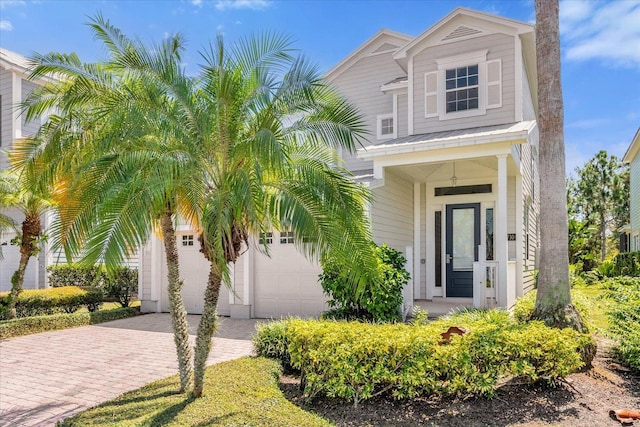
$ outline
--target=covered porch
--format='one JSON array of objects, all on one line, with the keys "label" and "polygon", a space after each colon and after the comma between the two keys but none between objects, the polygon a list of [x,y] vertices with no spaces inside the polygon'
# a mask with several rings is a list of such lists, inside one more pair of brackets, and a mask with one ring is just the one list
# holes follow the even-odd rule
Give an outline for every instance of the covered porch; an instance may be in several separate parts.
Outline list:
[{"label": "covered porch", "polygon": [[435,134],[402,138],[361,151],[358,156],[374,161],[373,180],[369,184],[375,197],[371,207],[371,218],[375,240],[379,243],[387,242],[405,253],[411,280],[404,291],[404,313],[409,313],[414,306],[426,309],[430,316],[438,316],[463,307],[487,308],[511,306],[517,297],[523,295],[523,253],[528,252],[529,236],[524,231],[528,226],[530,199],[525,193],[526,171],[521,158],[522,148],[531,129],[517,125],[497,127],[444,136]]}]

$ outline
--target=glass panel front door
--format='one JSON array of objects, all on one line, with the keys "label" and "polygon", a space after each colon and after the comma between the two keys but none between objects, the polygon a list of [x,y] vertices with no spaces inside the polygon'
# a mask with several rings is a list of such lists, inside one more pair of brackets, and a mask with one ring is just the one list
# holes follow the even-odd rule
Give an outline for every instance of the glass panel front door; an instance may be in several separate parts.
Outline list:
[{"label": "glass panel front door", "polygon": [[473,264],[478,258],[478,246],[480,242],[480,204],[468,204],[446,205],[446,252],[445,256],[446,262],[446,297],[473,297]]}]

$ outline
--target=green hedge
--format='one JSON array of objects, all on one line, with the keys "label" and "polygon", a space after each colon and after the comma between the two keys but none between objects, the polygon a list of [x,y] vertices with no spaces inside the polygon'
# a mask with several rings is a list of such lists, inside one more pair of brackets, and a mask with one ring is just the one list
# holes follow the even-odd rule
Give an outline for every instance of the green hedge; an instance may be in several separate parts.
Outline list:
[{"label": "green hedge", "polygon": [[617,303],[612,305],[608,313],[610,323],[612,332],[619,342],[617,351],[621,359],[640,372],[640,277],[620,277],[618,278],[612,278],[602,281],[602,285],[606,290],[606,297],[615,301]]},{"label": "green hedge", "polygon": [[103,267],[99,265],[89,266],[83,266],[75,264],[60,264],[56,265],[51,265],[47,267],[48,278],[49,284],[53,287],[74,286],[85,287],[102,285],[104,275],[104,271]]},{"label": "green hedge", "polygon": [[[528,321],[534,309],[537,294],[537,290],[534,290],[517,299],[512,309],[513,315],[516,321],[523,323]],[[593,330],[593,326],[590,319],[590,313],[593,307],[593,303],[583,296],[581,294],[572,292],[571,297],[573,305],[575,306],[581,317],[584,325],[589,331]]]},{"label": "green hedge", "polygon": [[95,312],[83,313],[59,314],[40,316],[21,318],[4,321],[0,321],[0,339],[3,339],[48,331],[64,329],[101,323],[134,316],[139,315],[139,310],[129,307]]},{"label": "green hedge", "polygon": [[633,252],[619,253],[612,259],[604,261],[596,270],[596,273],[600,278],[625,276],[640,277],[640,251]]},{"label": "green hedge", "polygon": [[[509,377],[521,377],[533,382],[543,380],[550,382],[574,372],[582,366],[580,350],[592,342],[591,336],[580,334],[570,329],[559,330],[546,327],[541,322],[519,323],[512,320],[506,311],[493,310],[462,313],[437,320],[426,325],[384,324],[380,325],[354,322],[286,320],[282,327],[289,342],[287,350],[293,367],[302,371],[306,394],[310,397],[319,393],[331,397],[339,397],[356,403],[382,393],[389,393],[397,399],[431,395],[493,395],[500,380]],[[282,334],[273,334],[276,325],[258,330],[260,346],[256,346],[258,355],[282,358]],[[466,328],[471,332],[462,336],[454,336],[449,344],[441,344],[441,334],[453,325]],[[267,335],[276,341],[266,346]]]},{"label": "green hedge", "polygon": [[[33,290],[25,290],[20,293],[16,302],[16,311],[17,317],[25,317],[54,314],[60,312],[73,313],[85,305],[91,310],[95,310],[102,302],[102,292],[94,288],[82,288],[75,286],[67,286],[65,287],[52,288]],[[8,306],[9,292],[0,293],[0,320],[6,318],[6,311]]]}]

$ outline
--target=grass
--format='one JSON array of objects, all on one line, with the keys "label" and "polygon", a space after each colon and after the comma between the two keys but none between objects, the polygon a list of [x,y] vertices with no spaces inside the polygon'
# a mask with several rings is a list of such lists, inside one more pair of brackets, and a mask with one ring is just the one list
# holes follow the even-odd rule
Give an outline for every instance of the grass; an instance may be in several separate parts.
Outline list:
[{"label": "grass", "polygon": [[606,334],[610,327],[609,319],[607,314],[613,302],[610,299],[604,298],[605,290],[600,282],[598,281],[592,284],[586,285],[575,285],[572,290],[572,295],[580,297],[581,301],[586,301],[588,306],[590,321],[594,331],[602,334]]},{"label": "grass", "polygon": [[278,386],[278,380],[281,368],[276,361],[263,358],[244,358],[211,366],[206,369],[204,396],[198,399],[194,399],[187,395],[175,393],[179,386],[179,378],[175,376],[151,383],[139,389],[126,393],[115,399],[63,421],[58,425],[65,426],[266,426],[272,427],[305,426],[331,426],[329,422],[312,413],[304,411],[287,400]]}]

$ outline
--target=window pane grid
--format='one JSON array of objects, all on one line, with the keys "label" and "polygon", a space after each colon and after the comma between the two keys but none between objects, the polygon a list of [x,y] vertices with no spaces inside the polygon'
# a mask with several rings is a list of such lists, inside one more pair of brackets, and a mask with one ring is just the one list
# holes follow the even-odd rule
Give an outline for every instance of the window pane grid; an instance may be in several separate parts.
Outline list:
[{"label": "window pane grid", "polygon": [[472,109],[477,109],[479,104],[478,99],[478,65],[475,65],[446,70],[446,113],[451,112],[462,111]]}]

